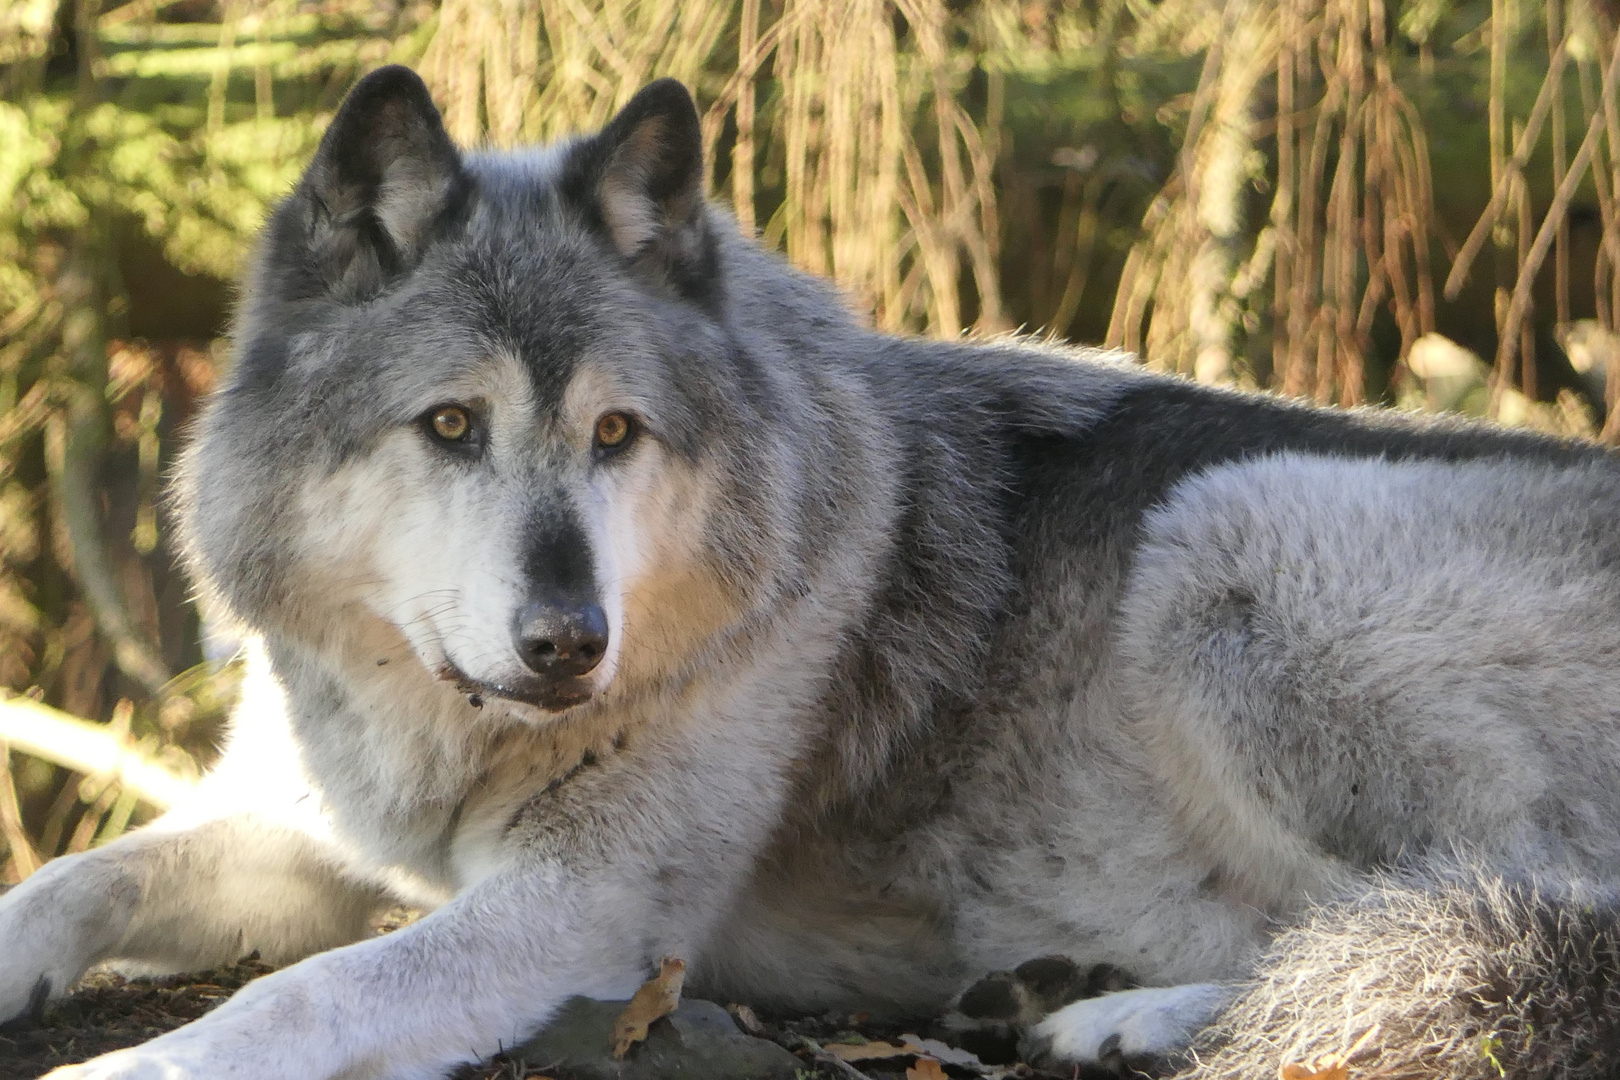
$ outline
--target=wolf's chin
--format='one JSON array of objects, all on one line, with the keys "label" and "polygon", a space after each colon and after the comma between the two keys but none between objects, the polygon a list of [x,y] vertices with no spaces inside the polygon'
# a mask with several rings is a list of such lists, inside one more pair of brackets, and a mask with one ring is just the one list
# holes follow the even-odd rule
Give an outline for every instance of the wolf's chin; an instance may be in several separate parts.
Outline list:
[{"label": "wolf's chin", "polygon": [[554,714],[561,713],[588,702],[599,692],[587,679],[572,678],[551,682],[502,683],[473,678],[447,658],[433,671],[437,679],[451,683],[476,707],[481,707],[485,700],[495,699],[513,702]]}]

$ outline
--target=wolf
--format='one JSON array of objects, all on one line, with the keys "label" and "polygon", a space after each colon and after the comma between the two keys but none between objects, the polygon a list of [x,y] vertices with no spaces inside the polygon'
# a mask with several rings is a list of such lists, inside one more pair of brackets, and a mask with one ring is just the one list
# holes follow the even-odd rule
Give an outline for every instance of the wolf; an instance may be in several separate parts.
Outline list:
[{"label": "wolf", "polygon": [[[1541,962],[1495,968],[1497,997],[1558,1014],[1559,950],[1607,956],[1620,836],[1620,462],[1599,448],[1459,423],[1317,408],[1158,377],[1118,356],[1013,339],[934,342],[874,333],[828,287],[762,250],[706,198],[698,114],[678,82],[652,82],[597,134],[518,154],[458,150],[416,75],[388,66],[355,85],[297,187],[268,222],[234,325],[234,361],[197,425],[176,480],[184,556],[202,597],[248,635],[248,677],[222,757],[191,798],[125,838],[51,863],[0,900],[0,1016],[35,1012],[99,961],[192,970],[255,951],[282,967],[189,1026],[52,1075],[79,1080],[433,1078],[529,1036],[570,996],[626,997],[667,954],[686,958],[691,992],[778,1010],[938,1015],[973,978],[1048,954],[1125,973],[1133,987],[1064,1005],[1027,1031],[1031,1052],[1062,1063],[1178,1055],[1220,1030],[1304,1041],[1275,1000],[1305,968],[1343,981],[1309,996],[1332,1051],[1355,1049],[1354,987],[1398,983],[1419,1004],[1433,950],[1364,950],[1356,963],[1320,963],[1334,919],[1375,911],[1399,874],[1423,896],[1502,896],[1490,942],[1539,932]],[[1507,1045],[1485,1028],[1451,1039],[1486,1069]],[[369,933],[377,911],[402,902],[430,913],[385,936]],[[1437,899],[1439,936],[1475,926]]]}]

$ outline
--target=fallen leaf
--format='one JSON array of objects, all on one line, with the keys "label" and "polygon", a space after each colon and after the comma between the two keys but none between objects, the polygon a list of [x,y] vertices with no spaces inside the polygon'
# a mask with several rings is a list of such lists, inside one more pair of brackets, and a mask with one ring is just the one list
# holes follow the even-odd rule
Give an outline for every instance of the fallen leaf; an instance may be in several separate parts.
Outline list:
[{"label": "fallen leaf", "polygon": [[1279,1071],[1279,1080],[1348,1080],[1348,1067],[1344,1062],[1336,1060],[1336,1056],[1330,1054],[1327,1059],[1320,1059],[1314,1064],[1291,1063],[1283,1065]]},{"label": "fallen leaf", "polygon": [[928,1057],[919,1057],[914,1065],[906,1069],[906,1080],[949,1080],[938,1060]]},{"label": "fallen leaf", "polygon": [[1380,1024],[1374,1024],[1347,1050],[1341,1053],[1332,1053],[1321,1055],[1312,1063],[1285,1063],[1279,1069],[1279,1080],[1348,1080],[1349,1063],[1358,1057],[1380,1030]]},{"label": "fallen leaf", "polygon": [[726,1009],[745,1033],[755,1037],[767,1037],[767,1030],[755,1013],[747,1004],[728,1004]]},{"label": "fallen leaf", "polygon": [[905,1047],[921,1056],[933,1057],[943,1063],[981,1071],[985,1066],[975,1053],[952,1047],[938,1039],[923,1039],[914,1034],[902,1034],[900,1038]]},{"label": "fallen leaf", "polygon": [[633,1044],[646,1040],[650,1024],[674,1011],[678,1004],[684,979],[685,962],[675,956],[661,959],[659,975],[641,985],[615,1023],[613,1031],[614,1041],[612,1055],[615,1060],[623,1060]]},{"label": "fallen leaf", "polygon": [[827,1044],[822,1048],[844,1061],[853,1063],[858,1061],[883,1059],[913,1055],[915,1051],[906,1047],[880,1041],[858,1044],[847,1044],[843,1043]]}]

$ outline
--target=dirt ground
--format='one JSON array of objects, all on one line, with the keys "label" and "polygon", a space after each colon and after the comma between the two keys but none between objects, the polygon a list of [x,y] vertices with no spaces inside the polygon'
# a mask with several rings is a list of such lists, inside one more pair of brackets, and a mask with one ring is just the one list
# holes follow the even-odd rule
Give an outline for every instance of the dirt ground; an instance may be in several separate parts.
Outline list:
[{"label": "dirt ground", "polygon": [[96,1055],[142,1042],[202,1016],[252,979],[272,969],[255,961],[249,960],[207,974],[129,981],[112,974],[93,974],[85,978],[74,992],[49,1007],[43,1021],[19,1020],[0,1028],[0,1080],[33,1080],[56,1066],[79,1062]]},{"label": "dirt ground", "polygon": [[[71,994],[49,1006],[42,1020],[23,1019],[0,1027],[0,1080],[33,1080],[57,1066],[79,1062],[101,1053],[138,1044],[204,1015],[250,980],[272,969],[250,958],[232,966],[204,974],[131,980],[103,972],[87,976]],[[804,1076],[842,1080],[903,1080],[913,1059],[861,1062],[859,1068],[830,1061],[815,1049],[822,1045],[898,1038],[899,1033],[869,1023],[863,1015],[798,1018],[767,1017],[757,1021],[754,1033],[770,1038],[798,1053],[805,1062]],[[518,1063],[498,1057],[481,1066],[462,1069],[453,1080],[528,1080],[531,1074]],[[947,1068],[946,1075],[954,1077],[989,1077],[1036,1080],[1050,1075],[1023,1066],[990,1070]]]}]

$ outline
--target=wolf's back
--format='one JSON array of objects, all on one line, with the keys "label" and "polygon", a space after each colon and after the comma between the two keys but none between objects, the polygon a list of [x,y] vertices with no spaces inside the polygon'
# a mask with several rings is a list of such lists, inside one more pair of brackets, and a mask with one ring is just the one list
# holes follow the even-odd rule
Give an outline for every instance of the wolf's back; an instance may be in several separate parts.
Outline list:
[{"label": "wolf's back", "polygon": [[1290,1064],[1318,1071],[1349,1054],[1349,1077],[1422,1077],[1426,1080],[1583,1080],[1620,1076],[1620,902],[1615,893],[1511,883],[1468,868],[1442,865],[1422,873],[1381,879],[1362,892],[1316,910],[1306,921],[1274,939],[1253,981],[1200,1040],[1194,1063],[1177,1080],[1271,1080]]}]

